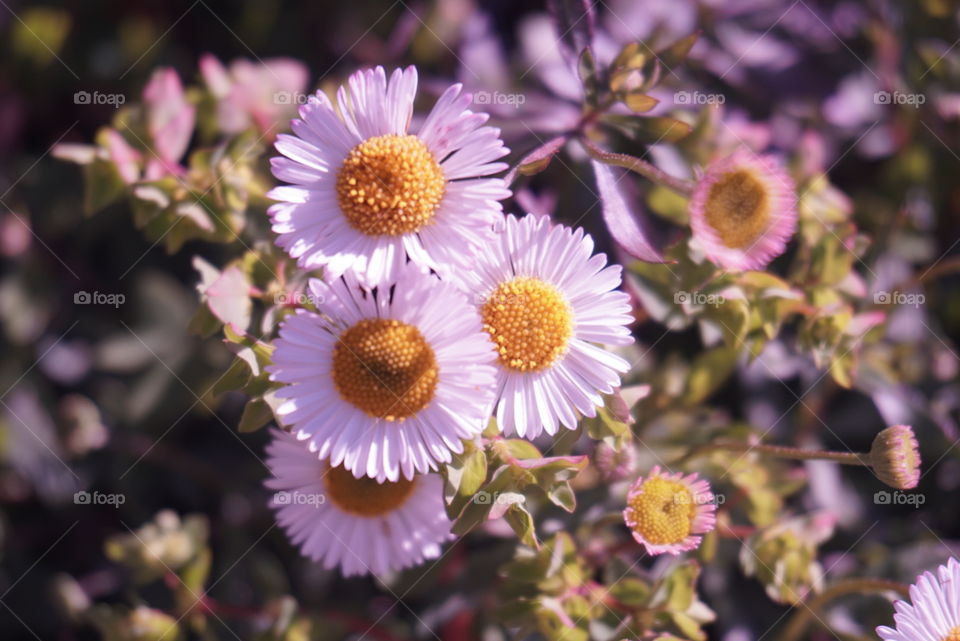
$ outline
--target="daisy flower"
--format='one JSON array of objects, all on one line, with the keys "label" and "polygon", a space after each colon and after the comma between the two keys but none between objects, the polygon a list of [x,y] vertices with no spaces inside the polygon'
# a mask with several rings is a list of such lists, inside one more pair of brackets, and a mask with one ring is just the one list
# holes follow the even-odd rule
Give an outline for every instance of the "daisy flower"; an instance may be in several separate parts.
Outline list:
[{"label": "daisy flower", "polygon": [[273,189],[269,195],[280,202],[269,209],[277,242],[305,269],[323,267],[328,281],[351,268],[368,275],[373,283],[384,279],[408,258],[438,271],[450,264],[463,264],[473,249],[486,242],[503,209],[498,201],[511,195],[500,178],[480,178],[506,169],[507,164],[495,161],[508,153],[499,137],[499,130],[483,125],[489,116],[466,109],[473,99],[457,83],[446,90],[414,134],[409,131],[417,85],[416,68],[394,71],[388,80],[383,67],[358,71],[338,90],[336,107],[321,90],[309,98],[292,124],[295,135],[280,135],[275,147],[283,157],[272,158],[273,175],[290,184]]},{"label": "daisy flower", "polygon": [[713,494],[707,482],[699,479],[695,473],[684,477],[681,473],[661,473],[659,466],[654,468],[646,479],[640,477],[631,487],[627,496],[627,505],[623,512],[624,521],[631,531],[635,540],[644,546],[650,555],[669,553],[675,555],[698,547],[702,539],[701,535],[714,529],[716,506]]},{"label": "daisy flower", "polygon": [[416,472],[424,473],[452,460],[452,453],[463,452],[462,439],[472,439],[486,427],[495,381],[494,360],[478,317],[459,290],[410,263],[399,269],[396,278],[373,287],[362,285],[352,271],[330,284],[314,278],[308,285],[319,314],[301,309],[282,324],[269,371],[273,380],[289,385],[277,392],[285,400],[277,412],[316,456],[357,475],[396,481],[402,475],[410,480]]},{"label": "daisy flower", "polygon": [[946,566],[939,566],[936,577],[932,572],[926,572],[917,578],[917,582],[909,588],[910,602],[899,600],[895,602],[895,628],[880,626],[875,630],[883,641],[960,641],[960,562],[955,558],[950,558]]},{"label": "daisy flower", "polygon": [[632,322],[628,295],[615,290],[621,282],[621,266],[606,266],[605,254],[592,255],[593,239],[582,231],[553,225],[545,218],[508,216],[502,233],[478,255],[472,268],[457,273],[464,287],[473,294],[493,351],[496,355],[498,368],[496,418],[502,431],[532,438],[544,431],[555,435],[560,424],[573,430],[577,424],[577,411],[592,418],[603,401],[601,393],[610,393],[621,383],[619,374],[628,371],[629,363],[599,347],[594,343],[620,345],[633,342],[626,324]]},{"label": "daisy flower", "polygon": [[795,187],[791,178],[773,156],[757,156],[747,150],[740,150],[730,156],[711,163],[696,185],[690,201],[690,222],[694,238],[711,261],[727,269],[736,270],[762,269],[773,259],[785,251],[786,245],[795,232],[797,217]]},{"label": "daisy flower", "polygon": [[442,478],[433,474],[381,483],[368,477],[358,478],[344,468],[322,461],[289,434],[275,430],[268,449],[268,466],[273,476],[264,484],[275,492],[270,501],[278,522],[305,556],[323,564],[328,569],[339,567],[344,576],[368,574],[380,575],[416,565],[439,556],[442,543],[452,538],[450,531],[451,523],[446,514],[442,497]]}]

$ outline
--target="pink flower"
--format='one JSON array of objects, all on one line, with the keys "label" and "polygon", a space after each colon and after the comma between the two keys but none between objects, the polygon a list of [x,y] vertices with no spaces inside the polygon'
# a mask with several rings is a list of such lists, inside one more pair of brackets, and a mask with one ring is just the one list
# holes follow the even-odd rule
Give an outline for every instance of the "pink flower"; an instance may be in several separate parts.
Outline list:
[{"label": "pink flower", "polygon": [[654,468],[646,479],[640,477],[631,487],[627,496],[627,505],[623,512],[624,521],[631,530],[635,540],[646,548],[647,552],[652,555],[667,553],[675,555],[698,547],[702,539],[701,535],[714,529],[716,506],[715,499],[708,483],[699,479],[695,473],[684,477],[682,473],[661,473],[659,466]]},{"label": "pink flower", "polygon": [[957,594],[960,589],[960,562],[955,558],[950,558],[946,566],[939,566],[936,577],[932,572],[926,572],[917,578],[917,582],[910,587],[910,601],[895,601],[895,628],[880,626],[875,630],[883,641],[954,641],[960,638],[960,599]]},{"label": "pink flower", "polygon": [[742,148],[730,156],[711,163],[695,188],[690,203],[690,223],[695,241],[711,261],[724,268],[734,270],[762,269],[774,258],[784,252],[787,243],[796,230],[797,217],[795,184],[773,156],[758,156]]},{"label": "pink flower", "polygon": [[143,92],[143,99],[146,112],[147,125],[154,153],[148,160],[144,176],[145,180],[154,180],[168,174],[182,174],[186,170],[178,163],[186,151],[193,133],[195,118],[195,107],[186,98],[180,78],[172,68],[160,68],[155,70]]},{"label": "pink flower", "polygon": [[283,124],[295,114],[295,109],[307,85],[308,79],[308,69],[304,64],[292,59],[282,58],[268,59],[259,64],[243,59],[234,60],[227,69],[214,55],[206,54],[200,58],[200,71],[208,88],[217,100],[217,123],[224,133],[239,133],[252,125],[265,134]]}]

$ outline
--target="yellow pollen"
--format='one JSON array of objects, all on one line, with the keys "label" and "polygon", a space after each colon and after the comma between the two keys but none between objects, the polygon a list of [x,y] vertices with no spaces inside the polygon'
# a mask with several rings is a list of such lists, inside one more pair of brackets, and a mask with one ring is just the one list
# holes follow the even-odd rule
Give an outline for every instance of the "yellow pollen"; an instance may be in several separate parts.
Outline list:
[{"label": "yellow pollen", "polygon": [[364,319],[342,332],[334,349],[332,378],[340,396],[372,417],[401,421],[424,409],[433,398],[438,380],[438,367],[433,350],[417,328],[396,320],[382,319]]},{"label": "yellow pollen", "polygon": [[564,354],[573,332],[573,316],[568,302],[554,286],[540,279],[527,277],[517,277],[499,285],[484,303],[481,312],[484,330],[491,336],[501,364],[507,368],[522,372],[541,370],[548,367]]},{"label": "yellow pollen", "polygon": [[714,229],[723,244],[728,247],[738,249],[748,248],[760,237],[767,227],[770,216],[770,198],[765,184],[748,170],[740,169],[722,175],[716,183],[711,187],[706,200],[705,213],[706,222]]},{"label": "yellow pollen", "polygon": [[635,524],[633,528],[645,540],[658,545],[680,544],[691,532],[697,509],[692,493],[684,484],[657,476],[642,483],[641,491],[628,500],[628,509]]},{"label": "yellow pollen", "polygon": [[355,478],[350,471],[341,466],[328,467],[324,479],[327,497],[340,509],[351,514],[364,517],[374,517],[389,513],[401,507],[415,489],[415,480],[408,480],[402,477],[396,482],[379,483],[372,477]]},{"label": "yellow pollen", "polygon": [[960,641],[960,626],[958,626],[953,628],[943,640],[944,641]]},{"label": "yellow pollen", "polygon": [[445,192],[446,181],[442,169],[431,151],[417,136],[388,134],[367,139],[356,146],[349,152],[337,174],[336,187],[338,202],[343,213],[353,228],[367,235],[384,235],[395,236],[413,232],[430,223]]}]

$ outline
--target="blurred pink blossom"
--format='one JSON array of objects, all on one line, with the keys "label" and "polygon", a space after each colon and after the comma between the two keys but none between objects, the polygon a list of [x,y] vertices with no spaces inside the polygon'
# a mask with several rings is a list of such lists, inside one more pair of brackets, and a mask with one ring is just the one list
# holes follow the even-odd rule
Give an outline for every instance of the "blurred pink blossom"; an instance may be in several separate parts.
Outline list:
[{"label": "blurred pink blossom", "polygon": [[180,78],[172,68],[160,68],[155,70],[143,92],[143,98],[146,110],[147,126],[155,155],[148,160],[144,176],[148,180],[153,180],[168,174],[181,175],[186,170],[178,163],[186,151],[193,133],[196,109],[187,99]]},{"label": "blurred pink blossom", "polygon": [[217,100],[217,123],[224,133],[238,133],[253,125],[262,133],[266,134],[281,127],[294,113],[308,82],[308,69],[302,62],[286,58],[268,59],[258,63],[243,59],[236,59],[227,69],[214,55],[206,54],[200,58],[200,70],[207,87]]}]

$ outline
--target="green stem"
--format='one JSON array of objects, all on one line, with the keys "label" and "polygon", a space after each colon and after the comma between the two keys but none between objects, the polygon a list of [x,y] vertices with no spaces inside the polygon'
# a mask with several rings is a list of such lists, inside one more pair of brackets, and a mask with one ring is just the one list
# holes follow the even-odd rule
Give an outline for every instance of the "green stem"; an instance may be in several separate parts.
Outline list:
[{"label": "green stem", "polygon": [[755,452],[775,457],[796,460],[827,460],[846,465],[869,466],[869,454],[864,453],[842,452],[803,449],[777,445],[763,444],[752,444],[748,442],[718,440],[693,449],[674,463],[676,465],[687,461],[700,455],[719,450],[742,452]]},{"label": "green stem", "polygon": [[606,164],[622,167],[639,174],[658,184],[666,187],[684,196],[688,196],[693,192],[694,186],[692,182],[676,177],[663,171],[652,164],[634,156],[604,150],[582,135],[579,140],[591,157]]},{"label": "green stem", "polygon": [[884,579],[860,578],[841,581],[834,584],[796,610],[786,626],[783,633],[780,637],[780,641],[798,641],[809,624],[811,616],[816,616],[819,621],[818,612],[828,603],[837,598],[851,594],[876,593],[891,591],[897,592],[905,598],[909,598],[909,586],[896,582]]}]

